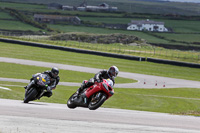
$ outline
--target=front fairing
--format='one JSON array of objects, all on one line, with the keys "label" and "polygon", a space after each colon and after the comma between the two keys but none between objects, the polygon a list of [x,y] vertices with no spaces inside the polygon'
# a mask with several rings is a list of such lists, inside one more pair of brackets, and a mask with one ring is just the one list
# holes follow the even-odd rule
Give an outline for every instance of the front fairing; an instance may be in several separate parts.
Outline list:
[{"label": "front fairing", "polygon": [[109,79],[104,79],[103,81],[103,85],[106,90],[107,90],[107,88],[110,95],[108,96],[112,96],[114,93],[114,88],[113,90],[114,85],[113,81]]},{"label": "front fairing", "polygon": [[102,92],[104,92],[107,96],[107,98],[111,97],[114,93],[114,91],[112,87],[113,87],[113,82],[110,80],[111,81],[107,80],[104,79],[103,82],[99,83],[95,82],[95,83],[94,85],[89,87],[89,88],[86,89],[85,94],[87,97],[88,98],[94,94],[101,91]]},{"label": "front fairing", "polygon": [[43,87],[47,87],[50,83],[50,77],[48,75],[44,74],[41,74],[35,77],[37,82],[37,85]]}]

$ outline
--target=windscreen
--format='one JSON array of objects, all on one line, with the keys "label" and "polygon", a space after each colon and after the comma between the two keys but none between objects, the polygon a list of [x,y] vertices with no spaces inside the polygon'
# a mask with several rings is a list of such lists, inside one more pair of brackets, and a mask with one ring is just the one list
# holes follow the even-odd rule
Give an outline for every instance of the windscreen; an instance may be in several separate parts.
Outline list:
[{"label": "windscreen", "polygon": [[113,81],[109,79],[106,79],[107,83],[113,88]]},{"label": "windscreen", "polygon": [[46,80],[46,84],[49,84],[50,82],[49,76],[45,74],[41,74],[41,77],[45,79]]}]

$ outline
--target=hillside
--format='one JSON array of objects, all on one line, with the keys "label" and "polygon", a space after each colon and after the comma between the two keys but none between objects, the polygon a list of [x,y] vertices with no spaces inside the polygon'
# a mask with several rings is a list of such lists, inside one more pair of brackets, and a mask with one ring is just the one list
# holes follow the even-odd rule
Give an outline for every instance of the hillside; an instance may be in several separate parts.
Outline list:
[{"label": "hillside", "polygon": [[[87,4],[90,5],[97,5],[105,2],[106,3],[112,6],[114,6],[118,7],[119,10],[125,12],[143,13],[162,14],[170,14],[189,15],[200,15],[200,7],[199,9],[200,4],[193,3],[189,3],[171,2],[162,2],[155,0],[131,0],[122,0],[124,1],[116,0],[101,0],[103,1],[95,0],[87,0]],[[26,3],[33,3],[44,4],[55,3],[55,0],[12,0],[2,0],[5,1],[17,2]],[[61,3],[59,4],[74,6],[79,6],[82,2],[83,4],[83,0],[72,0],[74,1],[68,0],[57,0],[56,3]]]},{"label": "hillside", "polygon": [[[63,46],[75,47],[79,48],[113,52],[116,53],[130,54],[135,56],[152,57],[191,62],[200,63],[200,37],[199,39],[200,31],[200,16],[187,16],[171,14],[167,14],[133,13],[129,13],[123,12],[119,13],[97,12],[91,12],[59,10],[48,9],[47,5],[41,4],[20,3],[12,2],[0,2],[0,35],[11,36],[18,36],[22,37],[26,40],[38,41],[46,43],[50,43]],[[164,32],[166,33],[159,32],[137,31],[130,31],[123,28],[109,27],[109,25],[126,25],[132,21],[130,20],[147,20],[147,19],[160,22],[164,22],[166,27],[170,29],[170,32]],[[50,23],[40,23],[34,20],[34,15],[39,13],[48,15],[75,16],[80,18],[82,24],[76,25],[64,22]],[[113,38],[114,33],[120,35],[120,42]],[[61,34],[52,39],[50,36],[59,34],[60,32]],[[65,34],[70,34],[65,38],[60,37]],[[84,36],[77,36],[77,34],[84,34]],[[131,38],[137,38],[131,42]],[[42,35],[46,35],[44,39]],[[88,35],[92,35],[90,39]],[[108,25],[108,28],[103,26]],[[35,37],[31,35],[38,35]],[[192,52],[183,52],[185,51],[190,51]],[[183,49],[184,51],[178,51]],[[69,41],[71,40],[76,42]]]}]

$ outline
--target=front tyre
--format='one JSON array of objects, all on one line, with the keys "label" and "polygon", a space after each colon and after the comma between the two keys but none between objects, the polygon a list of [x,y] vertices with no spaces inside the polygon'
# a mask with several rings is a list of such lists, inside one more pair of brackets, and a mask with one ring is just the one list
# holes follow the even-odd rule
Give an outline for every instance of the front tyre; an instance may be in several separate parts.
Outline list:
[{"label": "front tyre", "polygon": [[101,106],[105,101],[107,97],[105,96],[107,95],[103,94],[98,98],[96,99],[95,97],[97,96],[93,96],[93,97],[88,106],[89,109],[91,110],[95,110]]},{"label": "front tyre", "polygon": [[75,103],[73,102],[74,96],[75,93],[68,99],[67,104],[68,108],[69,108],[73,109],[77,107]]},{"label": "front tyre", "polygon": [[37,91],[35,88],[31,88],[31,89],[27,91],[29,92],[26,92],[24,100],[24,103],[28,103],[29,101],[34,100],[38,92]]}]

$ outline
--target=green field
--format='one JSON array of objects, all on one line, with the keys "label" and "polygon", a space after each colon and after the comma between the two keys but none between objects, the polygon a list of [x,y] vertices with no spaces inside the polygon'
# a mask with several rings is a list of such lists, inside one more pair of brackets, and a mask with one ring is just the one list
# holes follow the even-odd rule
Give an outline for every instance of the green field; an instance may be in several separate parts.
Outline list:
[{"label": "green field", "polygon": [[[115,32],[119,33],[128,34],[132,34],[139,37],[144,39],[148,41],[146,42],[152,43],[176,45],[183,45],[186,43],[190,43],[187,45],[195,45],[193,44],[189,44],[195,42],[200,42],[200,26],[199,28],[200,23],[199,21],[181,20],[176,20],[158,19],[152,19],[150,20],[165,22],[165,27],[170,28],[176,33],[148,33],[138,34],[138,32],[130,31],[125,31],[115,30]],[[127,24],[131,22],[131,20],[139,20],[136,18],[137,19],[131,18],[109,18],[85,17],[81,17],[82,20],[87,21],[101,23],[114,23]],[[53,27],[62,31],[67,32],[63,29],[59,28],[59,26],[55,26]],[[163,39],[153,36],[148,36],[152,34],[152,35],[156,35],[164,38],[161,38]],[[108,33],[108,29],[103,32]],[[90,30],[90,32],[92,31],[94,30]],[[182,43],[177,43],[180,42]]]},{"label": "green field", "polygon": [[199,28],[200,21],[196,21],[184,20],[160,20],[164,22],[165,22],[166,27],[169,27],[173,29],[174,31],[174,32],[189,33],[200,33],[200,26]]},{"label": "green field", "polygon": [[[163,15],[149,14],[127,13],[105,13],[85,12],[71,11],[55,10],[47,9],[47,5],[41,4],[18,3],[6,2],[0,2],[0,7],[2,8],[7,7],[16,9],[29,18],[33,19],[33,13],[56,14],[67,15],[67,16],[71,15],[75,15],[85,22],[89,22],[94,24],[96,23],[123,24],[127,24],[131,22],[131,20],[142,20],[149,19],[151,20],[165,22],[165,26],[172,29],[172,31],[179,34],[169,33],[159,33],[143,32],[122,30],[118,30],[102,28],[91,27],[87,27],[83,25],[81,26],[76,26],[64,24],[63,25],[59,24],[48,24],[48,26],[54,30],[58,30],[58,31],[66,33],[75,32],[81,32],[97,34],[109,34],[118,33],[122,34],[133,35],[143,39],[148,43],[154,44],[159,44],[159,46],[167,46],[174,49],[175,44],[178,50],[180,45],[185,46],[184,50],[188,50],[186,49],[190,46],[196,47],[192,49],[199,51],[199,45],[194,44],[194,42],[199,43],[200,27],[199,28],[200,22],[197,16],[192,17],[186,16],[179,16],[171,17]],[[12,30],[31,31],[44,31],[43,29],[35,28],[34,26],[25,23],[21,21],[12,21],[6,20],[12,18],[9,14],[4,12],[1,12],[0,29],[4,30],[8,30],[12,32]],[[146,2],[132,1],[125,1],[126,4],[130,4],[134,7],[131,3],[136,3],[135,8],[137,4],[143,4]],[[181,5],[177,6],[177,9],[186,6],[185,4],[181,4]],[[73,4],[78,3],[78,1],[74,1],[70,3]],[[150,5],[153,3],[147,2],[146,5]],[[167,8],[172,3],[167,3]],[[115,1],[117,4],[121,3],[120,1]],[[156,3],[156,5],[160,5],[163,3]],[[66,3],[61,0],[60,3]],[[46,3],[42,1],[38,3]],[[47,32],[49,35],[53,33]],[[188,7],[186,12],[189,12]],[[192,9],[197,10],[195,7]],[[193,5],[187,5],[189,7]],[[122,8],[124,6],[122,3]]]},{"label": "green field", "polygon": [[[86,21],[98,22],[103,23],[105,23],[116,24],[114,23],[119,24],[127,24],[131,22],[132,18],[123,18],[115,17],[117,18],[111,17],[113,18],[109,17],[104,18],[102,17],[80,17],[81,20]],[[136,20],[138,20],[137,18]]]},{"label": "green field", "polygon": [[27,31],[39,31],[40,29],[33,26],[29,24],[27,24],[18,20],[18,19],[12,16],[8,13],[4,11],[0,10],[0,29],[3,30],[8,30],[12,31],[12,30]]},{"label": "green field", "polygon": [[52,28],[57,29],[63,32],[78,32],[98,34],[110,34],[119,33],[124,34],[138,36],[136,37],[142,38],[148,41],[149,42],[160,43],[158,42],[163,43],[167,43],[168,41],[161,39],[155,37],[142,32],[136,31],[131,31],[121,30],[107,29],[101,28],[89,27],[79,26],[63,25],[57,25],[49,24],[48,26]]},{"label": "green field", "polygon": [[0,19],[15,19],[7,13],[3,12],[0,10]]},{"label": "green field", "polygon": [[19,3],[5,2],[0,2],[0,7],[5,8],[5,7],[17,9],[23,10],[24,9],[28,10],[31,9],[45,9],[48,7],[45,5],[33,4]]},{"label": "green field", "polygon": [[26,24],[20,21],[16,21],[4,20],[0,20],[0,29],[9,30],[15,30],[26,31],[30,30],[28,31],[38,31],[41,29],[32,26],[28,24]]},{"label": "green field", "polygon": [[[83,66],[95,68],[104,69],[108,68],[113,65],[115,65],[119,67],[120,71],[137,73],[160,76],[178,78],[184,79],[195,80],[200,81],[200,74],[199,69],[196,68],[182,67],[177,66],[160,64],[147,62],[132,61],[123,59],[112,58],[100,56],[93,55],[68,52],[58,50],[54,50],[41,48],[27,46],[14,44],[5,43],[1,43],[0,47],[2,51],[0,54],[1,57],[19,58],[22,59],[34,60],[41,61],[58,63],[65,64]],[[103,61],[105,63],[103,63],[99,61]]]},{"label": "green field", "polygon": [[189,43],[196,42],[200,42],[200,34],[176,34],[164,33],[160,34],[156,33],[154,34],[157,35],[164,37],[169,40],[173,40],[185,42]]},{"label": "green field", "polygon": [[[174,3],[168,2],[147,2],[135,0],[123,0],[123,2],[120,0],[106,0],[101,2],[98,0],[87,0],[87,3],[90,5],[98,5],[104,2],[112,6],[116,6],[118,7],[120,11],[132,12],[139,13],[146,13],[159,14],[157,13],[164,14],[171,14],[175,13],[187,15],[199,15],[199,10],[200,10],[197,4],[188,3],[188,4],[183,3],[179,3],[173,2]],[[37,3],[42,4],[55,3],[55,1],[53,0],[47,0],[49,1],[43,0],[28,0],[30,1],[24,0],[6,0],[4,1],[9,1],[27,3]],[[80,5],[83,1],[77,0],[72,0],[74,1],[68,0],[57,0],[56,3],[58,3],[66,5],[76,6]],[[166,10],[163,10],[164,9]]]},{"label": "green field", "polygon": [[[2,36],[5,38],[21,40],[31,42],[37,42],[51,45],[55,45],[67,47],[82,49],[97,51],[107,52],[112,53],[128,55],[137,56],[146,58],[149,57],[163,59],[178,61],[186,62],[199,63],[200,61],[200,53],[195,51],[185,51],[175,50],[165,49],[160,47],[156,47],[144,44],[140,46],[130,45],[123,45],[118,43],[110,44],[89,43],[75,41],[61,40],[58,39],[57,41],[49,40],[49,37],[47,36],[23,36],[19,38],[20,37],[8,37]],[[176,43],[176,45],[180,46],[187,45],[189,44],[184,44]],[[175,44],[168,44],[173,46]],[[197,43],[196,47],[199,47]],[[86,33],[81,33],[84,34],[88,34]],[[62,36],[62,35],[63,34],[59,35]]]},{"label": "green field", "polygon": [[105,13],[107,14],[103,13],[100,13],[86,12],[72,11],[68,12],[70,11],[56,10],[48,9],[48,6],[47,5],[39,4],[22,3],[18,3],[6,2],[1,2],[0,0],[0,8],[4,8],[6,7],[16,9],[24,12],[37,13],[55,13],[69,15],[69,14],[74,15],[78,15],[76,14],[83,16],[87,15],[92,16],[90,15],[95,16],[107,16],[120,17],[124,14],[119,13],[121,14]]},{"label": "green field", "polygon": [[[199,24],[200,26],[200,21],[183,20],[172,20],[166,19],[160,18],[162,19],[158,19],[152,18],[152,20],[150,15],[150,20],[154,21],[158,21],[163,22],[165,23],[165,27],[170,28],[172,28],[174,32],[187,33],[200,33],[200,29]],[[144,16],[142,17],[144,18],[131,18],[115,17],[110,17],[106,18],[100,17],[80,17],[81,20],[86,21],[96,22],[107,23],[112,23],[123,24],[127,24],[131,22],[131,20],[146,20]]]},{"label": "green field", "polygon": [[[133,35],[146,40],[149,43],[167,44],[172,44],[170,45],[177,44],[177,42],[170,42],[170,40],[168,40],[159,38],[151,35],[152,34],[158,35],[162,37],[168,36],[166,37],[168,38],[166,39],[170,39],[170,36],[172,36],[174,40],[179,41],[191,42],[188,39],[193,40],[192,42],[200,42],[199,39],[200,34],[192,34],[195,32],[193,29],[193,33],[190,34],[186,32],[186,35],[185,33],[181,34],[165,33],[148,33],[137,31],[132,31],[120,30],[108,29],[92,27],[77,26],[65,25],[57,25],[49,24],[48,26],[54,29],[56,29],[63,32],[67,33],[74,32],[79,32],[97,34],[111,34],[118,33],[122,34]],[[183,45],[185,44],[179,43],[179,45]],[[167,37],[169,36],[169,38]]]}]

